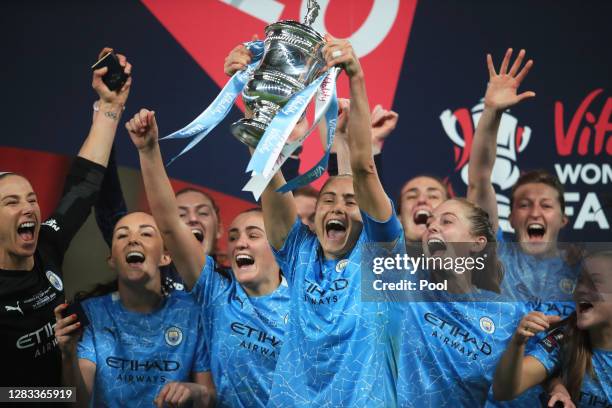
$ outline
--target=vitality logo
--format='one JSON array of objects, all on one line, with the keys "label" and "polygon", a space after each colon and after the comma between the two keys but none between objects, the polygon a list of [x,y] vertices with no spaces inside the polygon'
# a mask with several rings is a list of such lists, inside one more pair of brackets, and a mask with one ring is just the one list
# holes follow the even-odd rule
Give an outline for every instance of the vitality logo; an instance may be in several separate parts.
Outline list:
[{"label": "vitality logo", "polygon": [[[520,170],[517,163],[518,155],[525,150],[531,138],[531,129],[527,126],[519,126],[519,120],[511,114],[508,109],[502,116],[497,137],[497,155],[492,174],[492,183],[498,187],[497,199],[498,207],[499,225],[504,232],[514,232],[508,219],[510,212],[510,200],[507,195],[520,176]],[[470,109],[466,108],[460,108],[453,111],[449,109],[443,111],[440,117],[444,131],[454,144],[455,171],[460,172],[461,178],[467,187],[468,181],[468,163],[476,127],[485,105],[482,101]]]}]

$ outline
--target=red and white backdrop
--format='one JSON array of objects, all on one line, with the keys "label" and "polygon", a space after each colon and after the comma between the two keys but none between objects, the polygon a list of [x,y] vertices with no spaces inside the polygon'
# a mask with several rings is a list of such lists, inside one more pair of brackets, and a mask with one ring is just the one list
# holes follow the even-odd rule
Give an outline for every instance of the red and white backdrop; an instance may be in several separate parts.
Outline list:
[{"label": "red and white backdrop", "polygon": [[[541,167],[555,173],[566,187],[567,214],[571,221],[561,237],[566,240],[609,240],[612,217],[612,137],[610,79],[612,63],[609,46],[612,3],[599,1],[515,1],[319,0],[322,9],[314,28],[334,36],[351,39],[365,70],[371,106],[379,103],[400,113],[400,122],[383,149],[383,179],[388,193],[395,197],[405,180],[424,171],[448,178],[456,194],[465,194],[466,166],[487,79],[485,56],[490,51],[498,62],[507,47],[525,48],[535,64],[523,87],[537,92],[537,97],[504,113],[498,138],[497,161],[493,177],[502,218],[507,217],[509,190],[522,171]],[[14,2],[3,5],[0,28],[4,42],[2,130],[0,137],[0,170],[17,170],[29,175],[44,198],[46,212],[56,199],[60,176],[66,167],[66,156],[74,155],[88,129],[94,93],[90,88],[90,66],[101,46],[110,45],[127,55],[134,66],[134,83],[126,114],[131,115],[141,107],[155,108],[162,134],[167,134],[189,122],[211,102],[227,79],[223,73],[223,60],[231,48],[257,34],[262,38],[264,26],[280,19],[303,19],[307,0],[146,0],[113,2]],[[207,139],[167,170],[178,183],[196,184],[209,190],[220,201],[226,226],[234,213],[251,205],[250,197],[240,191],[248,176],[243,172],[249,156],[243,146],[229,135],[229,124],[241,116],[238,107]],[[117,137],[117,155],[120,166],[138,168],[137,156],[124,130]],[[317,161],[322,150],[315,135],[307,141],[301,165],[303,171]],[[181,142],[167,142],[162,147],[167,158],[182,148]],[[340,80],[339,95],[348,96],[346,80]]]}]

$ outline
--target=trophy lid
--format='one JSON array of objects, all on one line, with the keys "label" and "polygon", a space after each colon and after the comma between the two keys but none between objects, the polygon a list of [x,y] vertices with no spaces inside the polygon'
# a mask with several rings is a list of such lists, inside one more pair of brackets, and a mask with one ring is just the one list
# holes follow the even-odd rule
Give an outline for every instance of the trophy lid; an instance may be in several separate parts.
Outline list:
[{"label": "trophy lid", "polygon": [[265,31],[266,35],[269,35],[270,32],[277,31],[290,31],[294,32],[299,35],[305,37],[310,37],[311,40],[318,43],[324,41],[324,36],[309,26],[294,20],[282,20],[266,26]]}]

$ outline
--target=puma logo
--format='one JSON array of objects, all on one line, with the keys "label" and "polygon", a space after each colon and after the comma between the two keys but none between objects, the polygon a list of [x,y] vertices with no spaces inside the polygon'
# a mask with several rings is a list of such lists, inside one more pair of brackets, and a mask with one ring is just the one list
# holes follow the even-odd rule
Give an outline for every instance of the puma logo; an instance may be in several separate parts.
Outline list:
[{"label": "puma logo", "polygon": [[20,302],[18,301],[16,305],[17,306],[13,306],[5,305],[5,309],[7,312],[10,311],[17,311],[23,316],[24,314],[19,304]]}]

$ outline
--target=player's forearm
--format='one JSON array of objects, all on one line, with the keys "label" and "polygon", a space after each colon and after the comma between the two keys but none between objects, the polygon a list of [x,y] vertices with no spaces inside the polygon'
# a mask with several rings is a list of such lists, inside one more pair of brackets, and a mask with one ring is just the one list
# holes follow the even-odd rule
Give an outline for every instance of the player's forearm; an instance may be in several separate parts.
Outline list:
[{"label": "player's forearm", "polygon": [[89,133],[79,152],[79,156],[106,167],[109,159],[110,153],[116,133],[117,127],[123,111],[123,105],[104,102],[100,101],[98,107],[99,110],[95,116]]},{"label": "player's forearm", "polygon": [[297,211],[292,192],[282,194],[275,191],[285,184],[285,180],[280,169],[274,176],[264,191],[261,200],[265,227],[267,236],[271,246],[278,250],[282,248],[287,237],[297,217]]},{"label": "player's forearm", "polygon": [[74,352],[62,353],[62,385],[69,387],[76,387],[76,401],[75,406],[81,408],[85,408],[89,406],[90,396],[81,373],[78,362],[78,357],[75,350]]},{"label": "player's forearm", "polygon": [[496,157],[497,135],[501,119],[502,112],[489,107],[485,107],[478,122],[470,155],[468,173],[468,183],[470,187],[479,188],[486,184],[491,184],[490,180]]},{"label": "player's forearm", "polygon": [[493,387],[494,398],[498,400],[509,400],[514,398],[522,392],[521,387],[521,380],[525,348],[525,344],[518,344],[512,339],[508,345],[497,366],[495,373]]},{"label": "player's forearm", "polygon": [[350,78],[351,108],[348,121],[348,125],[350,156],[350,162],[353,174],[366,173],[371,173],[375,172],[375,166],[373,158],[371,142],[371,135],[370,114],[367,96],[365,81],[362,73]]},{"label": "player's forearm", "polygon": [[178,208],[174,192],[164,167],[159,146],[157,143],[152,149],[139,151],[140,164],[146,193],[149,205],[162,234],[169,234],[176,230],[181,224],[181,220],[178,212]]}]

